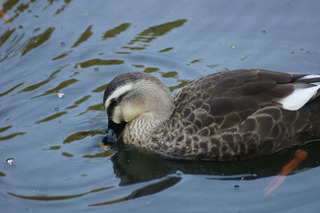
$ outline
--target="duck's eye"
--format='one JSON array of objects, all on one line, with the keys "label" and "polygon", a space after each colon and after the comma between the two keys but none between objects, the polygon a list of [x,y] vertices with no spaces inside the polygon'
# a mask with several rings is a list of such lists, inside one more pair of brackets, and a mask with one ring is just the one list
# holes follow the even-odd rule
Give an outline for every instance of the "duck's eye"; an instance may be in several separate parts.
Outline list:
[{"label": "duck's eye", "polygon": [[118,101],[116,98],[112,98],[114,99],[111,99],[111,103],[112,105],[116,105]]}]

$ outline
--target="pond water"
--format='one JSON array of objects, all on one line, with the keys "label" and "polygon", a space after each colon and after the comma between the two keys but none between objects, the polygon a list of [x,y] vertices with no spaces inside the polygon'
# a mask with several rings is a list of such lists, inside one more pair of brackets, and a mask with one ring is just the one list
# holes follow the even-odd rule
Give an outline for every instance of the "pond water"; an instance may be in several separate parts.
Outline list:
[{"label": "pond water", "polygon": [[[161,78],[174,93],[190,80],[212,73],[241,68],[260,68],[288,72],[320,74],[320,4],[319,0],[301,1],[256,1],[252,0],[234,1],[158,1],[148,0],[134,1],[126,0],[120,1],[50,0],[46,1],[34,0],[0,0],[0,196],[0,211],[8,213],[27,212],[319,212],[320,143],[311,143],[301,148],[308,151],[309,156],[282,184],[266,198],[265,189],[284,165],[292,159],[296,148],[288,149],[267,158],[237,162],[195,162],[168,160],[158,156],[150,156],[135,150],[118,147],[100,148],[99,144],[106,134],[107,118],[102,105],[103,92],[108,82],[118,74],[129,71],[138,71],[151,73]],[[8,158],[14,158],[11,166],[7,161]],[[58,97],[57,93],[64,93],[63,97]]]}]

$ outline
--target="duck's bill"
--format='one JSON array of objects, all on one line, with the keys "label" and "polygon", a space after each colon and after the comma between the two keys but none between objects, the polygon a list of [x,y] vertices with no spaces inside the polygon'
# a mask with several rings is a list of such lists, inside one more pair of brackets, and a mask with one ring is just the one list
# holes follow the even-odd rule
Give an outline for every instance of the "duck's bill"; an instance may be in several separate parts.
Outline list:
[{"label": "duck's bill", "polygon": [[121,122],[123,123],[118,124],[109,119],[108,122],[108,133],[109,133],[111,129],[113,131],[112,135],[115,135],[118,139],[124,129],[127,123],[125,122]]},{"label": "duck's bill", "polygon": [[118,139],[120,136],[122,132],[125,127],[126,123],[124,123],[118,124],[109,119],[108,123],[108,127],[107,134],[102,140],[100,143],[100,146],[101,148],[108,147],[118,141]]}]

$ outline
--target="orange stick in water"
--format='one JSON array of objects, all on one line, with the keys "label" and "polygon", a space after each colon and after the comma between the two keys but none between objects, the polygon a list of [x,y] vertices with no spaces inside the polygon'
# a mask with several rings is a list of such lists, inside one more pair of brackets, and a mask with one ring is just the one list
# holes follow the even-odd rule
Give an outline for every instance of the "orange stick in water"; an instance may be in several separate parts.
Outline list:
[{"label": "orange stick in water", "polygon": [[296,169],[299,164],[305,159],[306,159],[308,155],[307,152],[301,149],[300,149],[296,151],[294,159],[285,166],[283,167],[279,173],[274,179],[266,188],[266,190],[265,197],[269,196],[271,192],[272,192],[279,186],[283,183],[286,178],[286,176]]}]

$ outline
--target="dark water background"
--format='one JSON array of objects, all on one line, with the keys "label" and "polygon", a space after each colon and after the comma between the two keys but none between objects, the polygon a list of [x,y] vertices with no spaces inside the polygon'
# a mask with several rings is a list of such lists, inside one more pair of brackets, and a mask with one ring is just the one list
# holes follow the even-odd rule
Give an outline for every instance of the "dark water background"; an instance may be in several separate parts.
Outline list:
[{"label": "dark water background", "polygon": [[[255,1],[251,0],[233,1],[163,1],[143,0],[139,1],[71,0],[32,0],[28,1],[9,0],[1,1],[0,38],[0,212],[8,213],[25,212],[300,212],[320,212],[320,167],[320,143],[311,143],[304,147],[310,155],[291,176],[268,197],[264,197],[265,189],[282,167],[292,159],[296,148],[288,149],[275,155],[262,159],[238,162],[180,162],[147,155],[134,150],[118,148],[100,148],[99,143],[106,133],[107,121],[102,104],[103,91],[107,83],[118,74],[129,71],[149,72],[159,77],[174,91],[181,87],[189,80],[215,72],[243,68],[261,68],[287,72],[320,73],[320,4],[319,0],[297,1]],[[5,160],[9,158],[15,158],[11,167]],[[63,98],[57,97],[56,92],[65,93]]]}]

